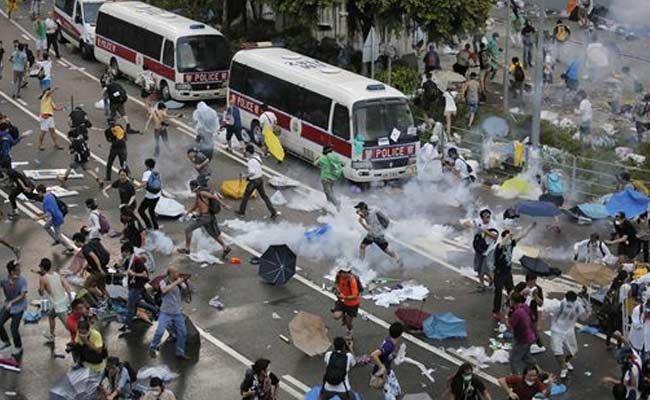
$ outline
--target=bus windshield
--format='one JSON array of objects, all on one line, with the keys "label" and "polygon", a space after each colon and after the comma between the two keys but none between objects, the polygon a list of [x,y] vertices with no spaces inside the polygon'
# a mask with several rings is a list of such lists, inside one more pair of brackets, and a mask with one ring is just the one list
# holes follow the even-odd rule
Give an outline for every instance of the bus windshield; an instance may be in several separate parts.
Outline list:
[{"label": "bus windshield", "polygon": [[91,25],[95,25],[96,23],[99,8],[102,4],[100,1],[95,3],[84,3],[83,8],[83,13],[85,22]]},{"label": "bus windshield", "polygon": [[178,39],[177,46],[177,58],[178,72],[196,72],[215,71],[228,69],[228,52],[225,40],[222,36],[216,35],[198,35],[196,36],[189,36]]},{"label": "bus windshield", "polygon": [[409,128],[414,126],[413,118],[409,107],[405,99],[392,99],[390,100],[372,101],[355,105],[354,114],[354,128],[355,136],[359,137],[367,142],[389,137],[394,129],[401,131],[401,138],[404,138]]}]

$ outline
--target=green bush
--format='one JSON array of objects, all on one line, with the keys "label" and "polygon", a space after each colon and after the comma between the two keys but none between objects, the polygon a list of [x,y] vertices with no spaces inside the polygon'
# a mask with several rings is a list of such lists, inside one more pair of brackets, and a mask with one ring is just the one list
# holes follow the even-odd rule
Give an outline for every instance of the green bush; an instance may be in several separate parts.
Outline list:
[{"label": "green bush", "polygon": [[[391,85],[408,95],[414,93],[417,88],[419,87],[421,79],[420,75],[417,69],[403,66],[397,66],[391,70]],[[388,83],[388,70],[380,70],[375,75],[375,79],[385,83]]]}]

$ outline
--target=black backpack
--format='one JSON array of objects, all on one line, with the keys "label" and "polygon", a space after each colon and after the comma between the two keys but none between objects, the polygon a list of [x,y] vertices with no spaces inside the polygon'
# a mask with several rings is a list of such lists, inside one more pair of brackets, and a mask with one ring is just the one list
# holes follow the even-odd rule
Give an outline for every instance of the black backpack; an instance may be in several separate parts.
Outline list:
[{"label": "black backpack", "polygon": [[481,254],[485,253],[488,250],[489,246],[482,233],[478,233],[474,236],[473,243],[473,249],[474,249],[476,253]]},{"label": "black backpack", "polygon": [[58,207],[64,217],[68,214],[68,207],[66,203],[65,203],[57,197],[53,195],[56,201]]},{"label": "black backpack", "polygon": [[122,86],[117,83],[113,82],[114,83],[109,84],[107,88],[108,93],[110,102],[117,104],[124,104],[128,100],[128,96],[125,90]]},{"label": "black backpack", "polygon": [[323,380],[324,382],[334,386],[344,383],[347,373],[347,354],[342,352],[335,351],[331,353],[330,357]]},{"label": "black backpack", "polygon": [[515,65],[514,74],[514,78],[516,82],[523,82],[525,79],[525,74],[524,70],[522,66],[518,64]]}]

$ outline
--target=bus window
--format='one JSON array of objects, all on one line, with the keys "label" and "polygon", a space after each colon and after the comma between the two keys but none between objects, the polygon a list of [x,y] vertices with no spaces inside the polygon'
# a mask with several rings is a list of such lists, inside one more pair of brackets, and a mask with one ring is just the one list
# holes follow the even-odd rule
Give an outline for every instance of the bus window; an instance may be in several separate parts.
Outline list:
[{"label": "bus window", "polygon": [[163,57],[162,61],[164,65],[170,67],[170,68],[174,68],[174,55],[175,53],[174,48],[174,44],[173,42],[169,40],[165,40],[163,55]]},{"label": "bus window", "polygon": [[99,7],[103,4],[98,2],[96,3],[86,3],[83,5],[84,21],[89,24],[91,25],[95,25],[96,23]]},{"label": "bus window", "polygon": [[318,127],[326,130],[328,129],[329,117],[331,106],[331,100],[326,97],[306,89],[302,89],[303,94],[301,104],[302,114],[301,118],[306,121]]},{"label": "bus window", "polygon": [[365,103],[357,104],[354,110],[355,134],[366,141],[375,141],[382,138],[388,138],[394,128],[402,132],[402,138],[406,136],[408,128],[414,126],[413,118],[407,103],[404,101],[385,101],[379,102],[375,101]]},{"label": "bus window", "polygon": [[140,39],[140,45],[138,50],[146,56],[151,58],[156,61],[160,61],[163,37],[157,34],[140,28],[140,32],[138,36]]},{"label": "bus window", "polygon": [[83,23],[82,15],[82,11],[81,4],[78,2],[76,6],[75,17],[74,21],[76,22],[74,23]]},{"label": "bus window", "polygon": [[350,123],[349,112],[347,108],[339,104],[336,104],[334,110],[332,125],[332,131],[334,135],[348,142],[350,138]]},{"label": "bus window", "polygon": [[231,67],[229,78],[229,87],[232,89],[242,93],[247,93],[246,86],[246,71],[249,68],[241,64],[234,62]]},{"label": "bus window", "polygon": [[56,0],[56,7],[62,10],[66,14],[71,17],[72,15],[74,4],[74,0]]},{"label": "bus window", "polygon": [[217,35],[203,35],[199,36],[188,36],[178,39],[177,46],[177,64],[179,72],[198,72],[224,70],[228,69],[228,52],[224,38]]}]

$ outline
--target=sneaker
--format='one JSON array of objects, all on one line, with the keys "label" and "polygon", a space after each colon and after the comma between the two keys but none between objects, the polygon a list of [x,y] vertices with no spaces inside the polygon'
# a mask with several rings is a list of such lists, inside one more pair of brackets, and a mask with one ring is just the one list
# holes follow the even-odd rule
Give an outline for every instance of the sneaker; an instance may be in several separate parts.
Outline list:
[{"label": "sneaker", "polygon": [[546,348],[543,346],[538,346],[536,343],[531,345],[530,350],[531,354],[537,354],[546,352]]},{"label": "sneaker", "polygon": [[281,213],[277,211],[272,214],[271,214],[270,218],[273,220],[277,219],[277,217],[281,215]]},{"label": "sneaker", "polygon": [[566,365],[565,366],[568,371],[572,371],[574,370],[574,366],[570,363],[572,362],[566,362]]},{"label": "sneaker", "polygon": [[568,369],[564,368],[566,369],[562,369],[560,373],[560,378],[562,379],[566,379],[568,375]]},{"label": "sneaker", "polygon": [[22,347],[15,347],[12,352],[12,355],[15,356],[21,355],[23,352],[23,351]]},{"label": "sneaker", "polygon": [[57,240],[56,240],[50,244],[52,245],[50,246],[56,246],[60,244],[61,242]]},{"label": "sneaker", "polygon": [[224,260],[227,256],[232,250],[233,249],[229,246],[225,247],[223,251],[222,258],[224,258]]},{"label": "sneaker", "polygon": [[44,336],[45,340],[46,338],[45,344],[51,344],[55,342],[55,337],[54,335],[46,334]]},{"label": "sneaker", "polygon": [[10,347],[11,347],[11,343],[9,342],[0,342],[0,351],[1,351]]},{"label": "sneaker", "polygon": [[157,353],[156,349],[152,348],[150,348],[149,351],[149,355],[151,358],[155,358],[157,357]]}]

